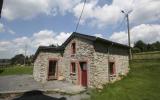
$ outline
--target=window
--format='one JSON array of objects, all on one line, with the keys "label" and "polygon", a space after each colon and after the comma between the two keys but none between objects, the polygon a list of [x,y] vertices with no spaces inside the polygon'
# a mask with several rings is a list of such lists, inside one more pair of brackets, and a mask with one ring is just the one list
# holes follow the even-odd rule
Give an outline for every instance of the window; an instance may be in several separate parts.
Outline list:
[{"label": "window", "polygon": [[49,65],[48,74],[48,78],[49,80],[53,79],[57,79],[57,70],[58,64],[57,60],[49,60]]},{"label": "window", "polygon": [[72,51],[72,54],[75,54],[76,52],[76,43],[72,43],[71,47]]},{"label": "window", "polygon": [[77,63],[73,62],[71,64],[71,73],[76,73],[76,64]]},{"label": "window", "polygon": [[87,63],[85,62],[80,62],[81,71],[82,70],[87,70]]},{"label": "window", "polygon": [[115,73],[115,66],[114,62],[109,62],[109,73],[110,75],[114,75]]}]

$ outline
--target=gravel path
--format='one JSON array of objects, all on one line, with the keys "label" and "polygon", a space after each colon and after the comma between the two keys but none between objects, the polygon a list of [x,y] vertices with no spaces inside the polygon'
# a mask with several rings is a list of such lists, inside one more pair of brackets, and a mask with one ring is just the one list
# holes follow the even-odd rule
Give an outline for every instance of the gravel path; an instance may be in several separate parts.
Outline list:
[{"label": "gravel path", "polygon": [[11,75],[9,76],[0,76],[0,93],[13,93],[24,92],[33,90],[50,91],[66,93],[71,94],[75,94],[81,92],[86,90],[82,87],[71,84],[67,82],[57,81],[57,80],[46,82],[48,83],[42,84],[41,83],[34,80],[32,76],[33,75]]}]

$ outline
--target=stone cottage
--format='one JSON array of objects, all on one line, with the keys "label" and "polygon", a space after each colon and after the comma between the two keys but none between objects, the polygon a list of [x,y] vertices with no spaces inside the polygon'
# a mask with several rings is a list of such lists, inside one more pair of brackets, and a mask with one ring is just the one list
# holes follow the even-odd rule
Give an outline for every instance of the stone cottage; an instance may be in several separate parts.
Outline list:
[{"label": "stone cottage", "polygon": [[60,46],[56,47],[46,46],[40,46],[36,52],[34,59],[34,66],[33,75],[35,80],[39,81],[45,83],[43,82],[58,80],[64,80],[70,82],[74,84],[92,88],[93,87],[100,87],[104,84],[117,80],[120,75],[124,75],[127,74],[129,67],[128,69],[129,64],[128,55],[129,55],[128,51],[129,47],[125,45],[114,42],[97,37],[93,36],[86,35],[74,32],[73,32],[71,36]]}]

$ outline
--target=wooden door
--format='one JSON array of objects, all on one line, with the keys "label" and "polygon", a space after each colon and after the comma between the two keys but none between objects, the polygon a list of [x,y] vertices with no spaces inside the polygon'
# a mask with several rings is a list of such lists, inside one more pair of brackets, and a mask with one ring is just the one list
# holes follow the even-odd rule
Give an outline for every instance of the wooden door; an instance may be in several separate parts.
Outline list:
[{"label": "wooden door", "polygon": [[87,87],[87,63],[85,62],[80,62],[81,74],[81,85]]},{"label": "wooden door", "polygon": [[48,78],[49,80],[54,79],[56,79],[56,73],[57,65],[57,61],[53,60],[50,60],[49,63],[49,67],[48,71],[49,69],[48,74]]}]

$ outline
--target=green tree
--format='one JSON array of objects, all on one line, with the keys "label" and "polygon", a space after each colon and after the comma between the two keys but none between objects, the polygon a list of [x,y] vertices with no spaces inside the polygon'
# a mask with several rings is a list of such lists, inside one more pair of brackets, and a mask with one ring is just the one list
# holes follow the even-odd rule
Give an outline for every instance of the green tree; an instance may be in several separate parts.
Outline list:
[{"label": "green tree", "polygon": [[141,52],[154,51],[160,51],[160,42],[158,41],[155,42],[150,44],[150,43],[147,44],[142,41],[142,40],[138,40],[140,41],[135,42],[134,46],[132,50],[133,53]]},{"label": "green tree", "polygon": [[24,64],[24,55],[23,54],[20,54],[16,55],[12,58],[11,59],[11,64]]},{"label": "green tree", "polygon": [[147,51],[147,45],[141,40],[137,41],[134,45],[134,47],[139,48],[141,52],[143,52]]},{"label": "green tree", "polygon": [[158,41],[154,43],[152,43],[153,49],[155,51],[160,51],[160,42]]},{"label": "green tree", "polygon": [[134,53],[138,53],[142,51],[138,48],[136,47],[135,47],[133,48],[132,49],[133,54]]}]

